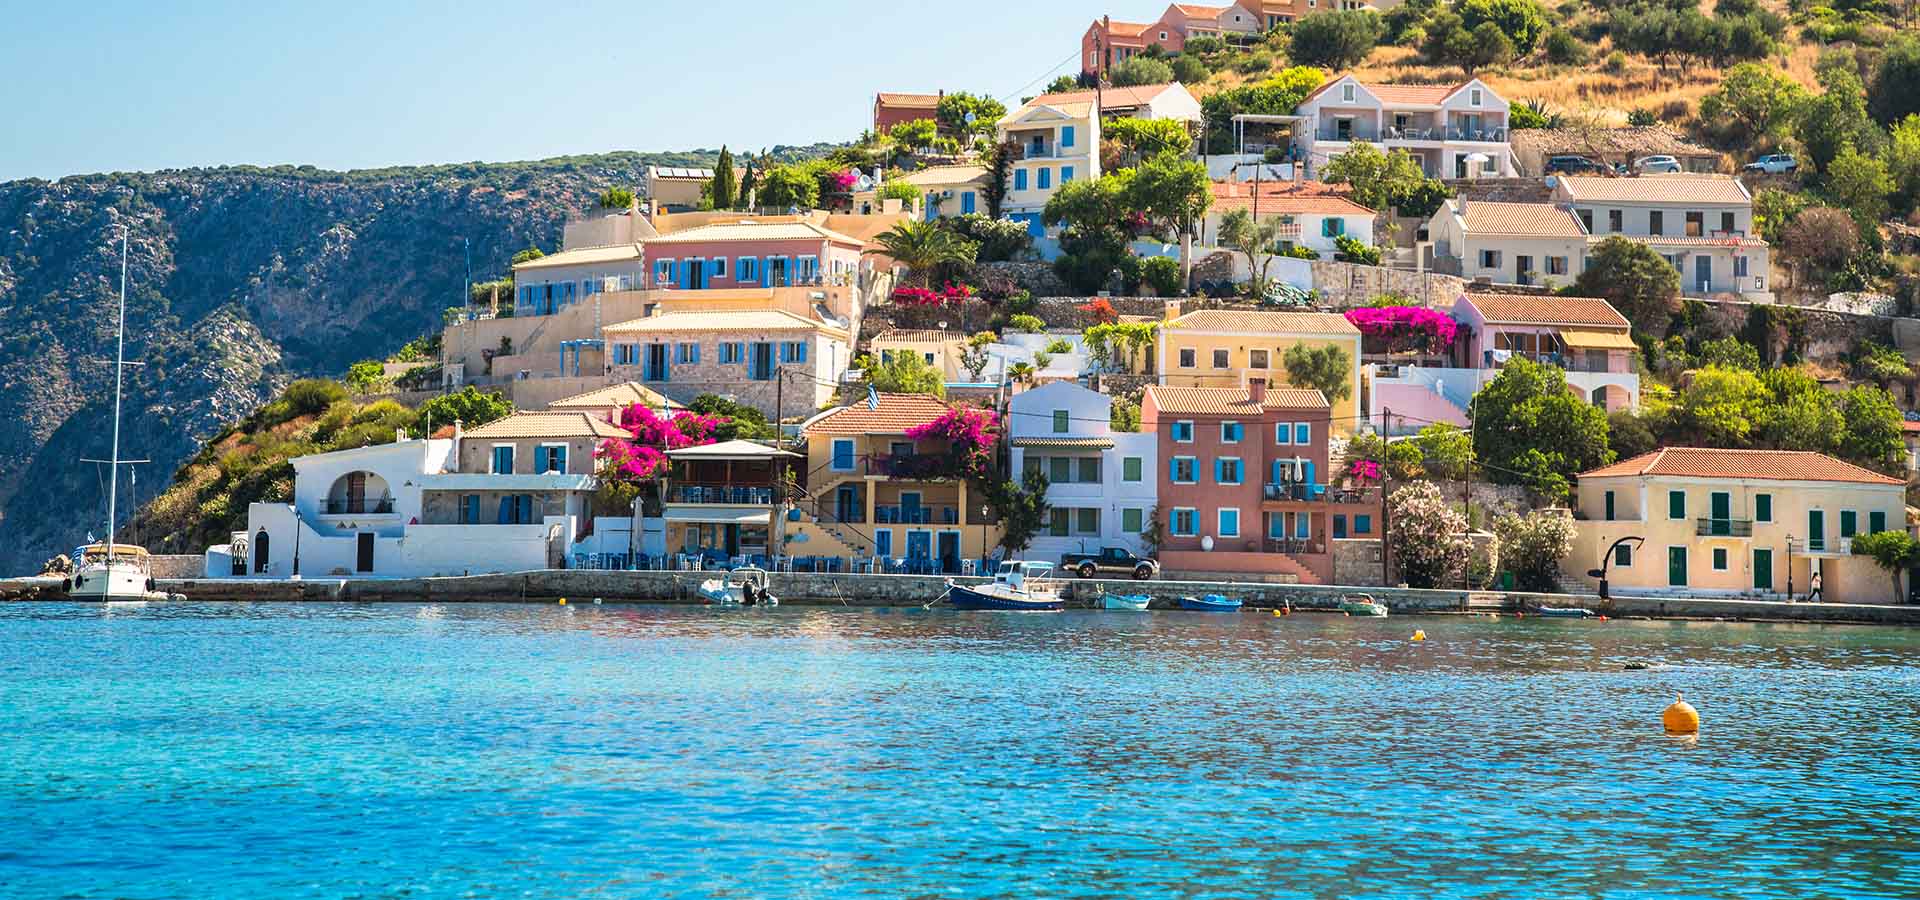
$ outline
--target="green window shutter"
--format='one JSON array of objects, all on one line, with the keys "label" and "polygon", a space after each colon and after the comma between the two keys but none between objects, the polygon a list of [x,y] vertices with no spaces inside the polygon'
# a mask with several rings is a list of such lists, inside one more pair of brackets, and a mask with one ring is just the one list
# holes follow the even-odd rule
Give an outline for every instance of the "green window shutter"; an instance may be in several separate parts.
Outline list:
[{"label": "green window shutter", "polygon": [[1669,491],[1669,519],[1679,520],[1686,518],[1686,495],[1684,491]]},{"label": "green window shutter", "polygon": [[1129,534],[1137,534],[1144,530],[1143,525],[1142,510],[1138,508],[1128,508],[1122,510],[1122,532]]},{"label": "green window shutter", "polygon": [[1049,459],[1049,480],[1054,484],[1063,484],[1068,482],[1071,476],[1071,457],[1054,457]]},{"label": "green window shutter", "polygon": [[1857,530],[1857,512],[1853,510],[1841,510],[1840,515],[1840,536],[1845,539],[1854,536]]},{"label": "green window shutter", "polygon": [[1123,461],[1123,480],[1129,482],[1142,482],[1142,459],[1138,457],[1125,457]]},{"label": "green window shutter", "polygon": [[1754,518],[1756,522],[1771,522],[1773,519],[1771,494],[1755,494],[1754,503]]},{"label": "green window shutter", "polygon": [[1052,429],[1054,433],[1067,433],[1069,429],[1070,416],[1068,410],[1054,410],[1052,413]]},{"label": "green window shutter", "polygon": [[1886,514],[1882,511],[1871,511],[1869,514],[1869,533],[1878,533],[1886,531]]}]

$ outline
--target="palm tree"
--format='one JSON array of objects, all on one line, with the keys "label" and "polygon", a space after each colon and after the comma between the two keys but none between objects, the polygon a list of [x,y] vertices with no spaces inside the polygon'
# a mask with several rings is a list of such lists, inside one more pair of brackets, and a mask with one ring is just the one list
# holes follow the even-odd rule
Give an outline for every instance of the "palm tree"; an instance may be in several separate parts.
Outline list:
[{"label": "palm tree", "polygon": [[1239,251],[1247,257],[1251,274],[1251,291],[1254,298],[1263,297],[1268,279],[1267,274],[1274,256],[1274,247],[1278,244],[1283,225],[1281,217],[1273,216],[1268,219],[1256,221],[1247,209],[1233,209],[1222,217],[1219,231],[1222,243]]},{"label": "palm tree", "polygon": [[931,221],[909,221],[898,224],[873,238],[881,247],[866,252],[884,255],[909,268],[920,286],[928,287],[934,272],[940,265],[972,262],[976,257],[979,244],[961,237]]}]

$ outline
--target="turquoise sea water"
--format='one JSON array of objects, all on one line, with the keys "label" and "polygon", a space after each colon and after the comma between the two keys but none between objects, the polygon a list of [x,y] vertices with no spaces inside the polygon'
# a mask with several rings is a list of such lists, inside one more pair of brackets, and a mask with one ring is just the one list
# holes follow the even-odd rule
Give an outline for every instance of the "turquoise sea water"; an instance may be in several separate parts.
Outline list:
[{"label": "turquoise sea water", "polygon": [[[171,605],[124,608],[0,604],[0,896],[101,898],[700,897],[1920,897],[1920,632],[1842,627],[1090,612],[1022,614],[796,609],[733,611],[623,606]],[[1679,689],[1704,713],[1698,740],[1662,735],[1658,715]],[[1673,667],[1629,672],[1629,661]]]}]

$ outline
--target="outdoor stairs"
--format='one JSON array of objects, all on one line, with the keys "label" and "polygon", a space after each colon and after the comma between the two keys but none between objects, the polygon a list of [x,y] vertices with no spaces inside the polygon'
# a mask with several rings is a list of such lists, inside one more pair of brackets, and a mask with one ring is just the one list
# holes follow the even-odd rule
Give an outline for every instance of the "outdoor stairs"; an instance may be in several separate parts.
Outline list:
[{"label": "outdoor stairs", "polygon": [[1325,583],[1313,570],[1290,555],[1283,553],[1275,553],[1276,560],[1284,573],[1296,577],[1300,584],[1313,585],[1321,585]]}]

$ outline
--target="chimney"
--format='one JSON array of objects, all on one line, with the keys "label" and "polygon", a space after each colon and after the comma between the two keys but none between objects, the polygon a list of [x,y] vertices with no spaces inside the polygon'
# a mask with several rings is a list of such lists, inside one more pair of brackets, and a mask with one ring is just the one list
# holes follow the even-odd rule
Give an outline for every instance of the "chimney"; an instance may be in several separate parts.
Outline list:
[{"label": "chimney", "polygon": [[1181,301],[1177,299],[1169,299],[1164,303],[1163,321],[1172,321],[1178,318],[1181,314]]},{"label": "chimney", "polygon": [[396,442],[405,442],[410,439],[405,429],[403,428],[396,428]]},{"label": "chimney", "polygon": [[1262,406],[1266,397],[1267,382],[1265,378],[1251,378],[1247,384],[1247,389],[1249,401],[1256,406]]},{"label": "chimney", "polygon": [[458,442],[463,436],[463,422],[457,418],[453,424],[453,439]]}]

